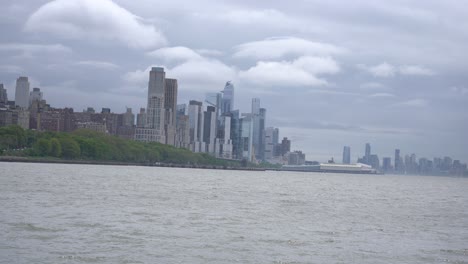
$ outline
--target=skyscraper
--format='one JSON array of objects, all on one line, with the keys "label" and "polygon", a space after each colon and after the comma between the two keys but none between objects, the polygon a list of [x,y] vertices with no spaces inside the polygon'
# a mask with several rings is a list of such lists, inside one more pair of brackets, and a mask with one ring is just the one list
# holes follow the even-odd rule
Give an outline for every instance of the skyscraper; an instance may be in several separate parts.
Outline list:
[{"label": "skyscraper", "polygon": [[367,165],[371,165],[368,163],[370,163],[371,147],[369,143],[366,143],[365,150],[364,163],[369,164]]},{"label": "skyscraper", "polygon": [[291,145],[291,141],[286,137],[284,137],[281,143],[281,155],[283,155],[283,156],[288,152],[290,152]]},{"label": "skyscraper", "polygon": [[176,79],[170,79],[168,77],[165,81],[164,107],[165,109],[165,123],[164,127],[166,140],[166,144],[175,145],[176,121],[177,98],[178,92],[178,84]]},{"label": "skyscraper", "polygon": [[253,152],[253,140],[252,142],[253,134],[253,121],[252,114],[243,114],[242,118],[240,120],[240,140],[239,144],[241,148],[240,153],[241,151],[241,157],[242,159],[246,159],[248,161],[252,161],[254,157]]},{"label": "skyscraper", "polygon": [[0,105],[2,104],[6,105],[8,103],[7,90],[5,89],[3,84],[0,84]]},{"label": "skyscraper", "polygon": [[343,151],[343,156],[342,163],[345,164],[350,164],[351,162],[351,155],[350,151],[351,151],[349,146],[344,146]]},{"label": "skyscraper", "polygon": [[400,149],[395,149],[394,164],[395,173],[396,172],[402,172],[402,164],[400,154]]},{"label": "skyscraper", "polygon": [[257,160],[263,160],[264,152],[263,135],[265,127],[266,109],[260,107],[260,98],[252,98],[252,109],[251,111],[253,123],[253,140],[252,138],[253,145],[253,149]]},{"label": "skyscraper", "polygon": [[15,105],[26,109],[29,107],[29,102],[30,84],[28,80],[28,77],[19,77],[16,82],[15,99]]},{"label": "skyscraper", "polygon": [[189,103],[188,111],[189,121],[190,146],[190,148],[193,152],[205,152],[205,146],[203,141],[204,119],[203,110],[203,106],[202,102],[191,100]]},{"label": "skyscraper", "polygon": [[225,86],[223,92],[222,90],[223,96],[221,106],[221,114],[227,113],[232,111],[234,108],[234,86],[231,81],[228,81]]},{"label": "skyscraper", "polygon": [[31,105],[33,101],[42,101],[43,99],[43,94],[40,89],[41,88],[33,88],[33,91],[30,92],[29,102],[29,106]]},{"label": "skyscraper", "polygon": [[215,148],[216,128],[216,108],[213,106],[207,106],[207,110],[204,113],[204,120],[203,137],[203,141],[205,144],[206,148],[205,152],[212,154],[216,153],[215,152]]},{"label": "skyscraper", "polygon": [[264,134],[264,159],[268,161],[269,160],[271,160],[275,155],[275,151],[274,153],[275,148],[278,144],[279,133],[279,129],[277,128],[270,127],[265,129]]},{"label": "skyscraper", "polygon": [[141,141],[166,143],[164,126],[165,124],[165,99],[164,101],[166,81],[164,69],[160,67],[153,67],[149,74],[148,93],[146,113],[146,120],[144,128],[137,128],[135,132],[135,139]]}]

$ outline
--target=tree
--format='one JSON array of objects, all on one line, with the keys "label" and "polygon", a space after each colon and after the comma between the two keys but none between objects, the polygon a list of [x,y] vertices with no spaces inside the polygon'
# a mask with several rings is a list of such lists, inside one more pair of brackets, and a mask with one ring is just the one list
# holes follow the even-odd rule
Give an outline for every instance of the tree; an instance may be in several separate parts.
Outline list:
[{"label": "tree", "polygon": [[62,151],[62,147],[60,141],[56,138],[52,138],[50,141],[50,150],[49,155],[53,157],[61,157]]},{"label": "tree", "polygon": [[79,144],[74,140],[70,138],[62,138],[60,141],[60,142],[62,149],[62,157],[69,159],[79,158],[80,154],[81,153]]},{"label": "tree", "polygon": [[43,138],[41,139],[40,139],[35,143],[33,148],[36,154],[40,156],[45,156],[49,155],[51,148],[51,144],[49,140]]}]

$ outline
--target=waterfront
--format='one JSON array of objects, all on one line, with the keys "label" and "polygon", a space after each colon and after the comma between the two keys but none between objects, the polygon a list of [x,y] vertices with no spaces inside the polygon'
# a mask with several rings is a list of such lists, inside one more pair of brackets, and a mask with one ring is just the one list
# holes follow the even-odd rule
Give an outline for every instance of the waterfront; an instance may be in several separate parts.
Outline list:
[{"label": "waterfront", "polygon": [[256,172],[120,166],[11,163],[0,163],[0,233],[0,263],[442,263],[468,263],[468,179],[464,178],[303,173],[270,171]]}]

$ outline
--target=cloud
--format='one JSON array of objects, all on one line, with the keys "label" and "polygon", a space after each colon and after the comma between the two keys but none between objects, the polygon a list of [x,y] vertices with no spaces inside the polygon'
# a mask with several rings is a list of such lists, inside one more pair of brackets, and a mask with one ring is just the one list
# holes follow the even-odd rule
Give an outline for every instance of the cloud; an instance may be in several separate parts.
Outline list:
[{"label": "cloud", "polygon": [[328,85],[327,81],[316,76],[320,74],[334,74],[340,71],[338,64],[332,59],[328,57],[327,58],[306,56],[305,57],[301,57],[291,62],[287,61],[276,62],[272,61],[260,61],[253,67],[239,73],[239,78],[255,84],[267,86],[319,86]]},{"label": "cloud", "polygon": [[22,67],[14,65],[0,65],[0,72],[9,73],[13,73],[20,74],[24,72],[24,69]]},{"label": "cloud", "polygon": [[425,76],[430,76],[436,73],[430,69],[417,65],[411,65],[395,66],[386,62],[382,63],[374,66],[368,66],[361,64],[358,65],[358,69],[359,68],[370,73],[376,77],[392,77],[398,74],[404,75]]},{"label": "cloud", "polygon": [[453,86],[455,87],[451,87],[450,90],[451,92],[462,95],[463,96],[468,95],[468,88],[464,87],[459,87]]},{"label": "cloud", "polygon": [[[169,67],[160,64],[156,66],[164,67],[168,78],[174,78],[178,79],[179,83],[183,85],[183,89],[203,92],[210,91],[220,91],[227,80],[237,80],[237,70],[229,66],[218,60],[201,56],[200,54],[186,47],[172,47],[160,49],[150,53],[150,55],[160,58],[168,62],[177,62],[174,66]],[[138,70],[125,74],[123,78],[127,83],[143,87],[147,85],[149,72],[153,66],[151,66],[143,70]]]},{"label": "cloud", "polygon": [[211,49],[197,49],[196,52],[202,55],[207,56],[214,56],[214,57],[218,56],[222,56],[224,53],[222,51]]},{"label": "cloud", "polygon": [[76,63],[77,65],[95,68],[101,69],[112,70],[119,68],[119,66],[113,63],[102,61],[94,61],[91,60],[87,61],[80,61]]},{"label": "cloud", "polygon": [[173,62],[193,60],[200,60],[204,59],[200,54],[189,48],[180,46],[176,46],[178,47],[169,47],[163,48],[147,53],[149,56],[157,58],[163,60],[167,62]]},{"label": "cloud", "polygon": [[327,56],[335,54],[340,54],[345,52],[344,49],[330,44],[318,42],[313,42],[305,39],[290,37],[286,37],[282,38],[273,38],[264,40],[245,43],[235,47],[235,52],[233,56],[237,58],[273,59],[278,59],[287,56],[302,56],[306,55],[313,56]]},{"label": "cloud", "polygon": [[369,97],[374,98],[388,98],[397,97],[393,94],[387,93],[374,93],[376,94],[369,95]]},{"label": "cloud", "polygon": [[28,32],[47,33],[68,39],[72,39],[85,40],[89,39],[96,42],[107,41],[118,41],[132,48],[152,48],[166,44],[166,40],[162,33],[157,30],[153,25],[146,24],[143,20],[110,0],[55,0],[44,5],[31,15],[27,21],[24,29]]},{"label": "cloud", "polygon": [[412,99],[410,100],[395,104],[395,106],[400,106],[417,107],[423,107],[427,106],[429,102],[427,100],[423,99]]},{"label": "cloud", "polygon": [[61,44],[52,44],[48,45],[36,44],[12,43],[8,43],[2,44],[0,42],[0,51],[16,51],[30,54],[37,53],[68,53],[73,51],[70,48],[65,46]]},{"label": "cloud", "polygon": [[396,71],[395,67],[393,65],[389,64],[386,62],[383,63],[375,66],[373,66],[368,68],[368,71],[377,77],[391,77],[395,75]]},{"label": "cloud", "polygon": [[391,90],[391,89],[380,83],[376,82],[368,82],[361,84],[359,87],[361,90],[368,91],[389,90]]},{"label": "cloud", "polygon": [[415,75],[430,76],[435,74],[434,71],[424,67],[416,65],[404,65],[406,66],[402,66],[399,68],[399,72],[404,75]]}]

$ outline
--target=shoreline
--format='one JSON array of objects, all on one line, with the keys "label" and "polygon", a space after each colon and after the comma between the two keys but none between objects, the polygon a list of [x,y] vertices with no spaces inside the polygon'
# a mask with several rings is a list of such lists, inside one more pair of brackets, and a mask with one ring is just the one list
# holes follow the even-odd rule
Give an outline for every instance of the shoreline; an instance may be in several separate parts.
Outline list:
[{"label": "shoreline", "polygon": [[73,160],[55,159],[35,158],[27,157],[5,156],[0,156],[0,162],[7,162],[30,163],[69,164],[88,165],[102,165],[125,166],[133,166],[154,167],[177,168],[205,169],[228,170],[251,171],[266,171],[266,168],[237,167],[230,167],[211,165],[190,165],[167,163],[159,163],[151,164],[127,162],[107,161],[83,160]]}]

